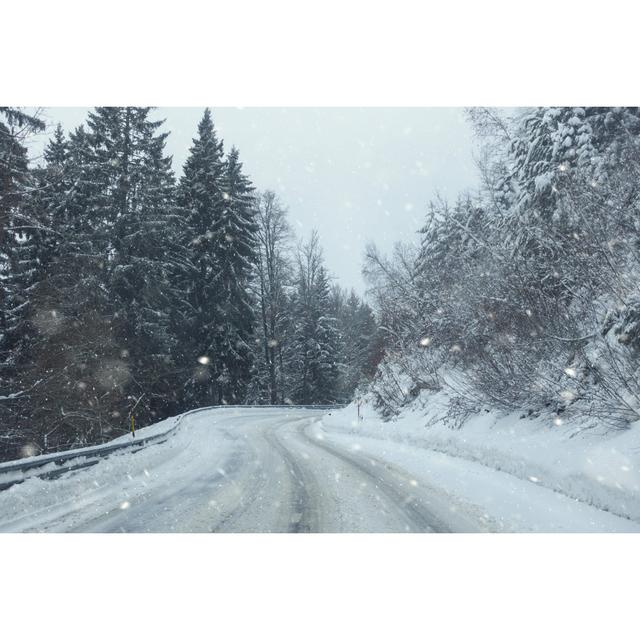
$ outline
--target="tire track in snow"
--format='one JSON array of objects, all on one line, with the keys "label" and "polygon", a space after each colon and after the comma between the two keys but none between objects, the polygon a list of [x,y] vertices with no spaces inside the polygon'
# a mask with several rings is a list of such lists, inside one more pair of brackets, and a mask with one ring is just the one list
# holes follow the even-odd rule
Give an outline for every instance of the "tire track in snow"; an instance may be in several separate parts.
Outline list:
[{"label": "tire track in snow", "polygon": [[[264,432],[264,439],[279,453],[288,469],[292,487],[291,514],[289,521],[289,533],[307,533],[319,531],[319,514],[318,505],[314,505],[312,499],[313,492],[309,489],[316,480],[309,472],[300,465],[293,454],[279,438],[276,431],[284,425],[280,424],[271,429]],[[287,426],[300,422],[305,423],[310,419],[306,417],[288,421]]]},{"label": "tire track in snow", "polygon": [[[322,439],[311,436],[305,427],[297,432],[306,442],[342,461],[365,476],[388,498],[413,526],[413,530],[421,532],[450,533],[452,529],[447,523],[423,506],[417,496],[406,488],[411,485],[411,479],[405,473],[386,462],[367,456],[367,463],[358,456],[348,454]],[[375,467],[370,464],[373,460]]]}]

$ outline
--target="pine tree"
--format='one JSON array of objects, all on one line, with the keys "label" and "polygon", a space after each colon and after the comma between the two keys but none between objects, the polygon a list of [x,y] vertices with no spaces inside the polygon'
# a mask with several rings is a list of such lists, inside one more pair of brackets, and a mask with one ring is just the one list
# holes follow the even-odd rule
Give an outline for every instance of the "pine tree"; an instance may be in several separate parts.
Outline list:
[{"label": "pine tree", "polygon": [[171,160],[163,155],[165,136],[156,133],[160,123],[148,121],[148,109],[128,108],[98,108],[89,117],[89,132],[80,126],[65,144],[58,130],[47,149],[40,194],[60,245],[34,289],[38,304],[29,321],[40,339],[30,353],[25,376],[38,384],[38,397],[31,410],[31,422],[46,426],[46,438],[40,433],[40,446],[80,445],[111,437],[126,426],[127,414],[136,404],[136,417],[143,423],[166,414],[172,399],[173,366],[167,359],[172,344],[168,333],[171,293],[170,284],[178,220],[175,211]]},{"label": "pine tree", "polygon": [[19,109],[0,107],[0,197],[0,382],[8,397],[22,397],[19,401],[5,400],[2,404],[0,420],[7,428],[5,444],[10,448],[18,437],[15,432],[21,427],[18,421],[20,406],[29,399],[24,394],[29,390],[23,383],[19,366],[30,341],[27,319],[32,303],[31,288],[36,278],[40,232],[39,213],[29,206],[29,195],[33,190],[34,182],[29,171],[27,151],[24,142],[34,132],[44,129],[44,124],[39,118],[30,116]]},{"label": "pine tree", "polygon": [[222,372],[218,356],[218,328],[222,320],[219,307],[220,295],[219,265],[216,244],[213,239],[215,226],[224,205],[223,196],[225,166],[222,141],[219,141],[212,122],[210,109],[206,109],[198,127],[198,137],[194,139],[189,156],[184,166],[178,192],[178,202],[184,211],[185,221],[181,244],[186,248],[179,281],[183,294],[177,302],[174,312],[174,331],[178,338],[179,348],[176,358],[184,370],[190,373],[185,383],[184,393],[186,406],[202,406],[220,403],[218,379]]},{"label": "pine tree", "polygon": [[237,150],[233,148],[229,154],[225,167],[222,214],[214,221],[212,243],[216,252],[218,268],[217,281],[219,322],[217,328],[219,370],[218,374],[220,400],[237,404],[242,401],[251,376],[253,351],[251,346],[254,336],[254,303],[250,289],[251,280],[255,274],[257,259],[257,237],[258,227],[255,220],[255,203],[253,193],[254,189],[243,173]]},{"label": "pine tree", "polygon": [[225,160],[223,153],[223,144],[217,137],[208,108],[198,126],[198,137],[194,141],[179,188],[179,204],[186,212],[186,238],[184,243],[188,248],[188,260],[183,273],[185,297],[176,319],[181,323],[180,344],[184,366],[193,370],[187,390],[193,404],[239,403],[243,401],[252,373],[254,345],[254,315],[250,287],[257,259],[256,234],[253,188],[242,170],[237,151],[233,148]]},{"label": "pine tree", "polygon": [[25,319],[29,311],[30,301],[29,291],[36,278],[42,228],[41,212],[31,205],[30,193],[34,191],[35,183],[28,167],[27,151],[23,143],[31,133],[44,129],[44,122],[17,109],[0,107],[0,116],[4,117],[5,122],[0,122],[0,270],[3,274],[3,283],[0,289],[0,348],[3,354],[2,361],[6,367],[16,360],[22,341],[25,337]]},{"label": "pine tree", "polygon": [[163,371],[171,366],[171,342],[169,336],[171,258],[177,248],[177,216],[171,158],[164,155],[165,140],[168,134],[157,131],[163,122],[149,120],[150,108],[98,108],[89,116],[90,168],[91,179],[98,187],[90,202],[92,211],[104,221],[104,238],[107,242],[103,256],[107,289],[111,294],[109,304],[113,311],[114,330],[121,347],[121,359],[113,365],[124,372],[122,378],[128,382],[122,388],[130,390],[129,406],[144,398],[137,408],[142,417],[154,418],[166,408],[169,381]]}]

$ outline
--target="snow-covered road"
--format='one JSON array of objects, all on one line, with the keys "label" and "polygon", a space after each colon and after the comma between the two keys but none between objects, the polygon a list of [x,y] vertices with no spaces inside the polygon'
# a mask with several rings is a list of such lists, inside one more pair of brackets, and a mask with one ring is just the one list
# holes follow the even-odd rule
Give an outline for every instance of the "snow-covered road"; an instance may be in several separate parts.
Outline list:
[{"label": "snow-covered road", "polygon": [[355,433],[348,410],[328,412],[308,409],[232,409],[210,410],[188,416],[166,442],[138,450],[118,452],[85,469],[73,471],[54,480],[29,479],[0,493],[0,531],[166,532],[451,532],[500,531],[640,531],[640,525],[505,473],[439,453],[389,441],[381,441]]}]

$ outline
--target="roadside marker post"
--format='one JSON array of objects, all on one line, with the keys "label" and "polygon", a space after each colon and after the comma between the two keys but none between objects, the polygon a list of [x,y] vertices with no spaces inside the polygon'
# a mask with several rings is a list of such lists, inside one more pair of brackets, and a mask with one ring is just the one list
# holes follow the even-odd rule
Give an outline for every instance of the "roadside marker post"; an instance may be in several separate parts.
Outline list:
[{"label": "roadside marker post", "polygon": [[135,438],[135,424],[134,417],[135,416],[131,415],[131,429],[132,437]]}]

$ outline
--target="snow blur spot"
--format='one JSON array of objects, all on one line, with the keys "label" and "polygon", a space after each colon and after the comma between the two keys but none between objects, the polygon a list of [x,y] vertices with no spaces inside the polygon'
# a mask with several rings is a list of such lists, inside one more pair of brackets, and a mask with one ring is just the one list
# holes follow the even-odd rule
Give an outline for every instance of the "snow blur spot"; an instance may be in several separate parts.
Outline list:
[{"label": "snow blur spot", "polygon": [[222,476],[226,476],[226,471],[224,469],[220,468],[218,468],[218,474],[219,472]]},{"label": "snow blur spot", "polygon": [[361,445],[357,444],[359,443],[355,443],[351,445],[351,450],[356,451],[362,450],[361,449]]},{"label": "snow blur spot", "polygon": [[201,382],[208,380],[210,378],[211,374],[209,367],[203,365],[196,367],[193,374],[195,379]]},{"label": "snow blur spot", "polygon": [[588,475],[599,483],[610,487],[623,488],[628,491],[636,492],[640,482],[640,470],[636,469],[631,459],[622,451],[610,446],[600,445],[594,449],[586,460],[586,464],[583,468]]},{"label": "snow blur spot", "polygon": [[322,433],[318,431],[314,433],[316,439],[321,441],[324,440],[324,437]]},{"label": "snow blur spot", "polygon": [[414,479],[411,479],[409,482],[410,485],[414,487],[416,487],[418,486],[418,482]]},{"label": "snow blur spot", "polygon": [[559,417],[555,417],[553,421],[553,424],[556,426],[560,426],[563,424],[563,420]]},{"label": "snow blur spot", "polygon": [[339,472],[335,472],[334,477],[335,482],[339,482],[341,478],[341,474]]},{"label": "snow blur spot", "polygon": [[207,356],[201,356],[196,360],[202,365],[206,365],[210,363],[210,358]]},{"label": "snow blur spot", "polygon": [[37,330],[44,335],[54,335],[62,329],[64,325],[64,319],[58,311],[54,310],[37,310],[33,317],[32,321]]},{"label": "snow blur spot", "polygon": [[529,476],[528,478],[531,482],[538,483],[540,481],[539,478],[538,478],[534,476]]},{"label": "snow blur spot", "polygon": [[122,510],[125,510],[129,508],[130,506],[130,502],[125,500],[121,503],[119,508]]},{"label": "snow blur spot", "polygon": [[34,443],[29,443],[25,445],[20,449],[20,456],[24,458],[27,457],[31,457],[37,455],[38,451],[38,446]]},{"label": "snow blur spot", "polygon": [[145,467],[144,471],[143,471],[146,477],[150,477],[150,473],[149,472]]},{"label": "snow blur spot", "polygon": [[422,337],[419,342],[420,346],[426,347],[430,345],[431,343],[431,338],[427,337]]},{"label": "snow blur spot", "polygon": [[123,385],[129,380],[130,376],[129,369],[125,363],[117,360],[106,360],[97,372],[96,377],[98,384],[103,390],[110,390]]},{"label": "snow blur spot", "polygon": [[568,367],[564,369],[564,373],[569,377],[574,378],[576,377],[576,371],[575,369],[571,367]]}]

